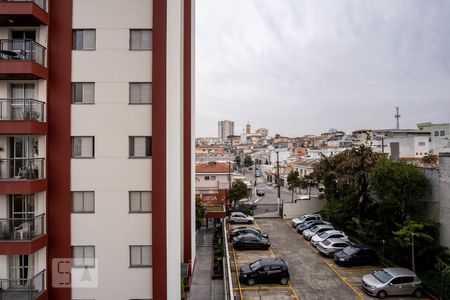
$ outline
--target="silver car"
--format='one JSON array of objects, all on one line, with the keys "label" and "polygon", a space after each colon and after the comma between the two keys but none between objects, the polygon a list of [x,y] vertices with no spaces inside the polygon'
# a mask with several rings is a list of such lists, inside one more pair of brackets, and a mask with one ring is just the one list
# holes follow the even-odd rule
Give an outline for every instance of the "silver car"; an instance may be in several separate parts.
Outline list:
[{"label": "silver car", "polygon": [[323,254],[329,257],[332,257],[335,252],[342,250],[351,244],[347,241],[337,238],[330,238],[325,240],[318,243],[317,245],[317,249]]},{"label": "silver car", "polygon": [[307,230],[303,231],[303,236],[306,240],[310,240],[313,236],[320,233],[324,231],[333,230],[334,230],[333,226],[329,225],[316,225],[311,228]]},{"label": "silver car", "polygon": [[244,213],[240,212],[233,212],[230,214],[230,218],[229,221],[231,224],[236,223],[244,223],[251,224],[254,222],[254,218],[251,216],[245,215]]},{"label": "silver car", "polygon": [[312,244],[316,246],[317,248],[318,243],[330,238],[339,238],[343,240],[349,240],[349,239],[345,233],[341,231],[335,230],[328,230],[315,235],[311,239]]},{"label": "silver car", "polygon": [[418,298],[420,298],[424,295],[422,282],[415,273],[408,269],[396,267],[394,268],[386,268],[363,276],[361,283],[362,287],[369,295],[376,296],[381,299],[385,298],[389,295],[413,295]]}]

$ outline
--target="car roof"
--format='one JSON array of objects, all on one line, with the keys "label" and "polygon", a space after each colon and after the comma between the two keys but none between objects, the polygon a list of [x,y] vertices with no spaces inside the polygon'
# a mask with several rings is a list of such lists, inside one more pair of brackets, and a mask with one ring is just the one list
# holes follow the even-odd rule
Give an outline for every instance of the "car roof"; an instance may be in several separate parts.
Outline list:
[{"label": "car roof", "polygon": [[[326,233],[331,234],[341,234],[345,235],[345,233],[341,231],[333,229],[331,230],[325,231]],[[327,224],[322,224],[325,225]]]},{"label": "car roof", "polygon": [[324,224],[319,224],[315,226],[320,229],[325,228],[334,228],[330,225]]},{"label": "car roof", "polygon": [[231,215],[239,214],[243,214],[246,215],[244,213],[240,212],[231,212]]},{"label": "car roof", "polygon": [[334,243],[347,243],[348,245],[348,242],[340,238],[332,238],[328,239],[329,242]]},{"label": "car roof", "polygon": [[396,267],[392,267],[394,268],[384,268],[383,270],[391,275],[395,277],[400,276],[416,276],[416,274],[412,271],[406,268]]},{"label": "car roof", "polygon": [[243,234],[239,235],[239,238],[250,237],[255,237],[259,238],[260,237],[254,234],[249,233],[247,234]]},{"label": "car roof", "polygon": [[274,259],[268,258],[264,259],[261,259],[260,261],[261,265],[271,265],[275,264],[280,265],[286,265],[286,264],[283,259],[278,258]]},{"label": "car roof", "polygon": [[354,244],[356,245],[351,245],[352,247],[362,249],[368,249],[373,250],[373,248],[367,245],[363,244]]}]

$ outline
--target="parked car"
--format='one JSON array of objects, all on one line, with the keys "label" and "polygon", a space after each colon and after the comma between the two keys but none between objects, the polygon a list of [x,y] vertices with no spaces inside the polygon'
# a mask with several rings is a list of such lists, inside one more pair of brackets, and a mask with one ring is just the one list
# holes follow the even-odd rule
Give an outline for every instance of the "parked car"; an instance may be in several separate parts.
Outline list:
[{"label": "parked car", "polygon": [[256,189],[256,195],[261,197],[262,196],[266,195],[265,194],[265,192],[264,191],[260,189]]},{"label": "parked car", "polygon": [[254,222],[254,218],[251,216],[249,216],[241,212],[233,212],[230,214],[230,218],[229,221],[231,224],[236,223],[244,223],[251,224]]},{"label": "parked car", "polygon": [[243,234],[232,238],[232,242],[233,246],[236,249],[242,250],[255,249],[261,249],[265,250],[269,248],[270,247],[270,243],[268,239],[268,238],[261,237],[251,234]]},{"label": "parked car", "polygon": [[330,230],[322,232],[318,234],[317,234],[311,238],[311,241],[316,247],[318,243],[325,240],[329,238],[339,238],[343,240],[347,240],[348,241],[349,239],[345,233],[341,231],[335,230]]},{"label": "parked car", "polygon": [[413,295],[418,298],[422,298],[424,288],[421,281],[414,272],[408,269],[396,267],[397,268],[387,268],[362,276],[361,285],[367,294],[383,299],[391,295]]},{"label": "parked car", "polygon": [[261,283],[265,282],[269,283],[280,283],[283,285],[287,285],[290,278],[288,267],[284,260],[276,258],[278,259],[263,259],[259,260],[247,265],[240,267],[239,272],[239,278],[240,282],[253,286],[256,283]]},{"label": "parked car", "polygon": [[335,253],[334,256],[334,260],[338,265],[347,267],[351,266],[360,265],[366,265],[375,264],[379,261],[376,253],[374,249],[368,246],[364,245],[350,245],[342,250]]},{"label": "parked car", "polygon": [[250,209],[252,210],[256,208],[257,206],[257,204],[253,201],[247,201],[243,202],[239,202],[238,205],[238,209]]},{"label": "parked car", "polygon": [[230,232],[230,238],[232,239],[233,237],[245,234],[252,234],[257,236],[260,237],[268,238],[268,234],[256,228],[252,227],[239,227],[232,229]]},{"label": "parked car", "polygon": [[319,224],[321,225],[316,225],[307,230],[303,231],[303,237],[307,240],[311,240],[311,238],[315,235],[325,231],[334,230],[333,226],[329,225]]},{"label": "parked car", "polygon": [[296,231],[301,234],[304,233],[302,232],[310,228],[316,225],[324,224],[331,225],[331,223],[326,222],[322,220],[312,220],[310,221],[304,222],[298,225],[297,224]]},{"label": "parked car", "polygon": [[306,214],[297,218],[292,219],[291,224],[294,228],[298,226],[300,224],[308,221],[315,220],[320,220],[322,219],[320,215],[316,214]]},{"label": "parked car", "polygon": [[333,257],[334,253],[338,251],[342,250],[350,245],[350,243],[341,239],[337,238],[330,238],[320,242],[317,244],[317,248],[320,252],[326,256],[331,257]]}]

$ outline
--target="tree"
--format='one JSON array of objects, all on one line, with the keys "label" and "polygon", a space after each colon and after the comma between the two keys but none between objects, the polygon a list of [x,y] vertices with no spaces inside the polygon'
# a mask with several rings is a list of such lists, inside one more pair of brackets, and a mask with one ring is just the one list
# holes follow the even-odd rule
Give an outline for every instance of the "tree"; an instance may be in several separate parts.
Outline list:
[{"label": "tree", "polygon": [[230,190],[229,191],[229,197],[231,201],[238,201],[249,196],[249,193],[247,185],[241,180],[240,181],[239,179],[234,182],[233,183]]},{"label": "tree", "polygon": [[238,154],[235,158],[235,162],[238,168],[242,167],[241,166],[241,158]]},{"label": "tree", "polygon": [[253,162],[250,155],[246,155],[244,159],[243,165],[244,167],[248,167],[253,165]]},{"label": "tree", "polygon": [[200,198],[196,198],[196,229],[198,229],[202,227],[204,225],[205,221],[206,212],[205,208],[202,203],[202,199]]},{"label": "tree", "polygon": [[300,182],[299,172],[297,171],[291,170],[287,177],[288,187],[288,188],[292,193],[292,202],[294,199],[294,192],[296,188],[300,187],[301,181]]},{"label": "tree", "polygon": [[414,166],[405,162],[382,159],[376,165],[372,173],[371,184],[372,188],[377,196],[377,200],[379,205],[380,211],[384,213],[379,217],[384,217],[388,226],[396,223],[401,224],[412,215],[420,199],[424,196],[428,189],[428,182],[426,177]]}]

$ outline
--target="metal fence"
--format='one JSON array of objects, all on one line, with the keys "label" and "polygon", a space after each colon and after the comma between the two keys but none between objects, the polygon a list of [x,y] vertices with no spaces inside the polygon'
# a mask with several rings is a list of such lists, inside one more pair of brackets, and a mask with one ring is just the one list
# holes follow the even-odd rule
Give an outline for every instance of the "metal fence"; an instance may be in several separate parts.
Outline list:
[{"label": "metal fence", "polygon": [[31,180],[40,179],[44,178],[44,158],[17,158],[13,159],[0,159],[0,179],[7,180]]},{"label": "metal fence", "polygon": [[226,227],[226,223],[224,219],[222,226],[223,230],[223,243],[225,246],[225,256],[223,259],[224,268],[223,266],[224,280],[224,288],[225,300],[234,300],[234,293],[232,280],[231,269],[231,264],[228,245],[227,236],[228,238],[228,233]]},{"label": "metal fence", "polygon": [[14,60],[33,61],[41,65],[45,65],[45,50],[46,48],[33,40],[21,39],[0,39],[0,60]]},{"label": "metal fence", "polygon": [[45,233],[45,214],[41,214],[32,218],[4,218],[0,219],[0,241],[8,241],[27,240],[31,240]]},{"label": "metal fence", "polygon": [[29,279],[0,279],[0,300],[34,300],[38,298],[45,290],[45,270],[44,270]]},{"label": "metal fence", "polygon": [[43,122],[44,120],[45,103],[34,99],[25,98],[17,99],[8,98],[0,99],[0,120],[31,120]]}]

